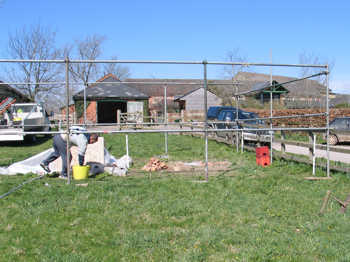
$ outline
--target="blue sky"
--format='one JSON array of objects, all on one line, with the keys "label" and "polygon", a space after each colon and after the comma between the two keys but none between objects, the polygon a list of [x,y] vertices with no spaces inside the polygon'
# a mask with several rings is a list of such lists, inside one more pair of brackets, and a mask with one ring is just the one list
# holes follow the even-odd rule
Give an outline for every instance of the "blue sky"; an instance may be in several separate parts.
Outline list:
[{"label": "blue sky", "polygon": [[[349,73],[350,57],[349,47],[350,9],[350,1],[299,0],[289,1],[256,1],[214,0],[132,1],[52,0],[2,0],[0,11],[0,57],[7,58],[5,52],[9,33],[26,26],[40,23],[57,31],[56,39],[58,46],[94,34],[104,35],[107,39],[104,44],[103,57],[107,59],[114,55],[123,60],[193,60],[224,61],[228,51],[238,49],[241,55],[247,57],[249,62],[270,62],[270,51],[273,63],[299,63],[299,55],[303,53],[312,54],[335,63],[331,77],[331,87],[335,92],[350,93],[350,77]],[[129,65],[133,77],[192,78],[202,77],[202,66],[161,66]],[[222,78],[222,68],[211,66],[208,70],[209,78]],[[299,76],[295,70],[272,68],[274,74]],[[260,69],[252,68],[253,71],[269,73],[269,68]]]}]

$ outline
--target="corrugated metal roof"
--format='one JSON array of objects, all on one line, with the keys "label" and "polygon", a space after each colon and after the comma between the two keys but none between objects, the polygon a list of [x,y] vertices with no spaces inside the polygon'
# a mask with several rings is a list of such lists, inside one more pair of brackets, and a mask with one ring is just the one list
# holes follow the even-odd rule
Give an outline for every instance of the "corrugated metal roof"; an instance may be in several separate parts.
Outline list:
[{"label": "corrugated metal roof", "polygon": [[167,85],[167,96],[172,97],[181,96],[185,94],[193,91],[203,86],[203,81],[200,79],[126,79],[127,85],[135,88],[151,97],[164,96],[164,86]]},{"label": "corrugated metal roof", "polygon": [[[269,81],[263,81],[265,82],[260,82],[254,83],[250,90],[247,90],[243,92],[237,94],[239,95],[243,95],[247,94],[260,92],[264,90],[264,89],[268,89],[270,90],[271,85]],[[284,86],[285,85],[280,85],[277,81],[273,80],[272,84],[276,85],[277,88],[281,88],[284,89],[285,93],[289,93],[289,90],[285,89]]]},{"label": "corrugated metal roof", "polygon": [[[187,96],[192,93],[195,92],[200,89],[204,89],[203,87],[199,87],[183,95],[179,95],[174,97],[174,101],[181,100],[182,100]],[[215,94],[209,90],[207,90],[207,93],[211,93],[215,95],[217,94]]]},{"label": "corrugated metal roof", "polygon": [[[112,76],[108,76],[110,77],[105,77],[101,80],[90,86],[86,89],[86,100],[97,99],[106,99],[110,98],[117,99],[148,99],[149,96],[135,88],[120,82],[119,80]],[[84,89],[74,95],[73,98],[75,100],[79,100],[83,99],[84,93]]]},{"label": "corrugated metal roof", "polygon": [[202,87],[199,87],[190,91],[185,94],[181,95],[178,95],[174,97],[175,99],[173,100],[178,100],[196,91]]},{"label": "corrugated metal roof", "polygon": [[257,83],[254,85],[253,86],[251,90],[252,92],[261,91],[270,86],[270,83],[268,82],[259,82],[261,83]]}]

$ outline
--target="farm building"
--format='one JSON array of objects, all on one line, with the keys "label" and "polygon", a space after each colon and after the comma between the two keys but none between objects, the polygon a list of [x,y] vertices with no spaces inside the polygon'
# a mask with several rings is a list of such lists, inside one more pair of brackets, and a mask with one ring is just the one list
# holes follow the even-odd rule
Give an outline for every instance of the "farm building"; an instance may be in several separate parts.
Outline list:
[{"label": "farm building", "polygon": [[[149,102],[149,108],[151,116],[158,115],[162,115],[164,110],[164,100],[165,88],[166,86],[167,104],[167,111],[171,113],[180,113],[183,109],[187,114],[203,112],[204,105],[203,100],[204,93],[203,88],[203,80],[199,79],[127,79],[126,81],[128,85],[133,87],[146,94],[150,97]],[[222,99],[210,91],[207,92],[208,102],[207,100],[208,107],[213,106],[218,106],[222,104]]]},{"label": "farm building", "polygon": [[[270,101],[270,92],[269,88],[270,84],[270,75],[268,74],[253,73],[249,72],[238,72],[232,80],[210,80],[209,88],[217,93],[220,97],[224,99],[224,104],[232,103],[235,94],[243,94],[239,98],[242,102],[243,107],[251,105],[256,106],[262,105]],[[324,106],[326,98],[327,87],[315,80],[307,79],[299,81],[294,81],[298,78],[276,75],[272,75],[273,84],[275,84],[273,91],[273,98],[275,102],[278,102],[285,107],[290,108],[308,108]],[[330,94],[330,99],[336,95],[330,92]]]},{"label": "farm building", "polygon": [[[173,119],[184,118],[185,114],[197,114],[197,119],[203,117],[204,98],[203,83],[203,79],[138,79],[132,78],[121,81],[111,74],[108,74],[91,85],[86,88],[87,114],[87,120],[93,123],[113,123],[117,122],[117,112],[126,113],[142,112],[143,116],[149,117],[154,120],[163,118],[164,110],[164,96],[166,87],[167,110],[169,114],[173,114]],[[234,94],[243,94],[240,99],[244,100],[249,99],[254,100],[256,104],[262,105],[270,100],[270,75],[244,72],[240,72],[231,80],[208,80],[208,91],[207,96],[208,107],[232,103]],[[273,99],[286,107],[295,108],[303,108],[319,106],[325,102],[326,87],[315,80],[305,80],[287,83],[298,78],[272,75],[274,87],[272,89]],[[84,93],[83,90],[73,96],[75,113],[80,123],[82,121]],[[186,119],[193,119],[189,115]]]},{"label": "farm building", "polygon": [[[325,104],[326,93],[327,91],[326,87],[317,81],[311,79],[307,79],[299,81],[293,81],[298,78],[275,75],[272,75],[273,83],[278,84],[282,84],[283,89],[288,92],[279,92],[280,90],[273,96],[273,99],[277,99],[284,104],[284,106],[292,108],[318,107],[321,105]],[[269,85],[270,79],[270,75],[266,74],[253,73],[249,72],[238,72],[234,78],[234,79],[238,84],[238,93],[249,93],[254,90],[258,89],[259,86]],[[269,102],[269,95],[263,95],[256,92],[254,98],[262,103]],[[266,89],[261,91],[265,92],[266,94]]]},{"label": "farm building", "polygon": [[[165,87],[166,85],[167,109],[169,113],[178,114],[172,118],[177,118],[181,117],[181,109],[187,111],[187,113],[194,113],[203,115],[203,97],[204,93],[202,88],[203,80],[179,79],[127,79],[122,82],[113,75],[109,74],[87,87],[85,92],[87,104],[87,121],[94,123],[117,123],[117,110],[123,113],[143,112],[143,116],[150,116],[153,120],[163,116],[164,110],[164,103]],[[73,96],[74,106],[74,110],[79,123],[83,121],[83,112],[84,90],[82,90]],[[208,91],[208,107],[221,105],[221,99],[212,92]],[[62,113],[66,110],[62,108]]]},{"label": "farm building", "polygon": [[[127,113],[142,112],[147,115],[148,109],[148,102],[149,96],[139,91],[138,90],[123,83],[112,74],[108,74],[91,85],[87,87],[85,92],[87,104],[87,121],[94,123],[117,123],[117,114],[118,110],[122,113]],[[75,108],[76,117],[82,122],[84,100],[84,89],[73,96]]]},{"label": "farm building", "polygon": [[[203,110],[204,106],[203,104],[204,98],[204,91],[203,87],[200,87],[187,93],[186,94],[175,97],[174,101],[179,103],[180,110],[194,111],[199,110],[197,111]],[[207,107],[214,106],[218,106],[222,104],[222,99],[220,98],[212,92],[208,90],[207,95]]]},{"label": "farm building", "polygon": [[260,100],[261,104],[263,104],[266,102],[270,101],[271,97],[271,92],[272,94],[272,100],[281,102],[281,100],[285,95],[289,93],[289,90],[288,90],[278,83],[277,81],[273,80],[271,85],[270,82],[258,82],[254,84],[251,88],[243,92],[239,92],[238,95],[240,95],[253,96],[255,100]]}]

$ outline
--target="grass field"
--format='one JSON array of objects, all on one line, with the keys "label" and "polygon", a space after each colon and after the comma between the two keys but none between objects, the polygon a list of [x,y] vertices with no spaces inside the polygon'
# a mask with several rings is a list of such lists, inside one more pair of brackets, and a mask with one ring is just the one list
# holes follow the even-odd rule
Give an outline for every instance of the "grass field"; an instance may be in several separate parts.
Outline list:
[{"label": "grass field", "polygon": [[[77,180],[70,185],[56,178],[45,178],[26,185],[20,190],[0,200],[0,261],[350,261],[350,233],[349,210],[344,214],[339,213],[339,205],[331,200],[323,216],[318,215],[326,191],[330,190],[340,199],[344,200],[350,192],[347,174],[332,173],[333,179],[325,181],[308,181],[303,178],[311,175],[311,166],[277,160],[270,166],[263,168],[255,165],[255,155],[251,153],[237,153],[226,145],[209,141],[209,160],[228,160],[232,163],[231,170],[210,175],[209,183],[198,183],[204,180],[204,173],[154,173],[150,175],[139,170],[151,157],[164,154],[164,136],[157,134],[129,135],[130,154],[135,163],[128,177],[114,177],[103,174],[80,183],[88,183],[87,187],[76,186]],[[169,135],[169,160],[204,160],[204,143],[201,139],[188,136]],[[33,146],[27,145],[18,146],[6,145],[0,147],[1,155],[14,163],[51,146],[51,140],[41,142]],[[125,154],[125,140],[123,135],[106,135],[106,146],[113,155],[119,157]],[[0,176],[0,196],[34,175],[19,176]],[[319,170],[318,176],[325,174]]]}]

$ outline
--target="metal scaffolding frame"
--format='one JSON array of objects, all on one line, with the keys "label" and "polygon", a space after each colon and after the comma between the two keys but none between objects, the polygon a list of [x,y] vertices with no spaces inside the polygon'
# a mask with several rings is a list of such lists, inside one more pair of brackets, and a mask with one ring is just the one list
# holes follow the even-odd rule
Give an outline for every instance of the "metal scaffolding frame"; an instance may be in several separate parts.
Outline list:
[{"label": "metal scaffolding frame", "polygon": [[[275,67],[293,67],[300,68],[304,67],[326,69],[323,72],[307,77],[294,80],[278,84],[281,85],[291,82],[302,80],[320,75],[326,75],[326,112],[319,114],[315,114],[288,116],[272,116],[272,105],[271,108],[270,117],[264,118],[255,118],[258,119],[269,119],[272,124],[272,119],[300,117],[326,116],[326,126],[318,128],[273,128],[272,125],[268,128],[260,129],[248,129],[251,131],[268,131],[271,133],[275,131],[311,131],[326,132],[328,139],[329,135],[329,65],[301,64],[256,63],[240,62],[200,61],[173,61],[139,60],[70,60],[67,56],[65,59],[57,60],[42,60],[20,59],[0,59],[0,63],[59,63],[65,65],[65,82],[59,82],[25,83],[16,82],[12,83],[0,83],[2,84],[15,85],[34,84],[39,85],[52,85],[54,84],[65,85],[66,91],[66,126],[67,130],[55,132],[19,132],[22,134],[56,134],[63,133],[67,134],[68,139],[67,144],[67,153],[69,150],[69,136],[70,132],[69,123],[69,89],[70,85],[80,85],[83,83],[69,83],[69,65],[73,63],[105,63],[128,64],[158,64],[181,65],[197,65],[203,67],[203,80],[198,82],[190,83],[186,83],[188,85],[195,85],[202,84],[204,91],[204,104],[203,108],[204,112],[204,121],[192,122],[191,128],[187,129],[175,130],[170,129],[136,130],[131,129],[121,130],[121,126],[130,126],[130,124],[111,124],[119,128],[119,130],[106,131],[102,130],[87,131],[86,133],[98,133],[102,134],[107,133],[113,134],[120,133],[125,133],[126,135],[130,133],[165,133],[165,149],[166,155],[168,154],[167,137],[167,133],[188,133],[199,132],[204,133],[205,147],[204,145],[205,155],[205,173],[206,181],[208,181],[208,132],[222,132],[222,129],[208,129],[207,104],[207,95],[208,85],[229,85],[227,84],[212,82],[208,84],[207,75],[208,65],[234,66],[238,65],[240,66]],[[164,112],[167,113],[166,96],[166,89],[167,85],[181,85],[185,83],[179,82],[171,82],[167,83],[163,82],[146,82],[143,84],[160,84],[164,85],[164,95],[165,97]],[[183,122],[168,122],[166,116],[163,123],[139,123],[136,125],[163,125],[167,127],[172,125],[176,125],[180,126],[189,123]],[[330,177],[329,146],[329,142],[327,138],[327,177]],[[226,129],[223,131],[242,132],[247,129]],[[67,183],[70,184],[71,179],[70,170],[68,167],[68,178]],[[67,166],[70,167],[70,159],[67,157]],[[88,126],[102,126],[102,124],[93,124]],[[243,95],[236,92],[235,96]],[[121,81],[121,83],[132,83],[134,82],[125,82]],[[110,82],[102,82],[107,85]],[[97,82],[92,82],[91,86]],[[236,83],[232,82],[233,86]],[[236,99],[237,103],[238,106],[238,99]],[[13,132],[8,133],[13,135]],[[193,127],[195,125],[195,130]]]}]

